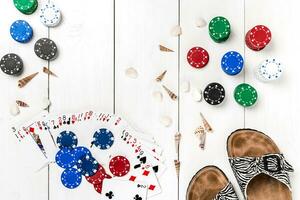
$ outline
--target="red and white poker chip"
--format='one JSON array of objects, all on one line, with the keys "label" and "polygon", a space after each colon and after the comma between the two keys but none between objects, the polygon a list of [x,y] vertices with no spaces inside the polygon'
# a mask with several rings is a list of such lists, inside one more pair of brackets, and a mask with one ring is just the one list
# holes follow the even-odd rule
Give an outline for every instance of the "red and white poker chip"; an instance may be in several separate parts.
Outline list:
[{"label": "red and white poker chip", "polygon": [[270,29],[267,27],[263,25],[258,25],[254,27],[247,32],[245,39],[246,44],[250,49],[258,51],[261,50],[266,47],[271,40],[272,35]]},{"label": "red and white poker chip", "polygon": [[209,60],[209,55],[207,51],[201,47],[194,47],[188,51],[187,56],[187,60],[190,65],[195,68],[202,68],[206,66],[208,64]]},{"label": "red and white poker chip", "polygon": [[98,170],[97,171],[94,175],[90,176],[87,176],[85,177],[88,182],[94,184],[92,185],[96,185],[102,183],[105,178],[109,179],[112,178],[111,176],[106,173],[104,168],[99,164]]},{"label": "red and white poker chip", "polygon": [[116,156],[111,159],[109,164],[109,168],[111,172],[114,176],[120,177],[124,176],[129,173],[130,169],[130,163],[128,159],[126,157],[122,156]]}]

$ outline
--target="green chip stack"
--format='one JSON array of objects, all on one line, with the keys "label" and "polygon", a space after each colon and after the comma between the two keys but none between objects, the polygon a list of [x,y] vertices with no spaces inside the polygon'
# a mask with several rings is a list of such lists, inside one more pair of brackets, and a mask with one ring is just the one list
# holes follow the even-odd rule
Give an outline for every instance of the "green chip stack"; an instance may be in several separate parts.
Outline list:
[{"label": "green chip stack", "polygon": [[225,41],[229,38],[231,30],[229,21],[225,18],[221,16],[217,16],[212,19],[209,24],[209,34],[210,36],[215,42],[220,43]]},{"label": "green chip stack", "polygon": [[13,0],[15,6],[20,12],[24,14],[29,15],[35,12],[38,6],[38,1],[36,0]]},{"label": "green chip stack", "polygon": [[251,86],[251,85],[244,83],[242,83],[235,88],[234,93],[234,97],[237,103],[244,107],[248,107],[252,106],[256,103],[258,96],[256,89]]}]

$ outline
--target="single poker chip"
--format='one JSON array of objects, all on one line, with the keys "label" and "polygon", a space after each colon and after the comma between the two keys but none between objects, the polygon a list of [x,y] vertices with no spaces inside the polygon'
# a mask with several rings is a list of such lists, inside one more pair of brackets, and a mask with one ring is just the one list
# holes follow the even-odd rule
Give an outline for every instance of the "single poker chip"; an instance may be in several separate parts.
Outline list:
[{"label": "single poker chip", "polygon": [[249,107],[254,105],[256,103],[258,96],[256,89],[250,85],[245,83],[242,83],[235,88],[234,93],[234,97],[237,103],[245,107]]},{"label": "single poker chip", "polygon": [[10,30],[11,37],[16,41],[22,43],[26,43],[30,41],[32,39],[33,35],[33,30],[29,23],[23,20],[17,20],[11,25]]},{"label": "single poker chip", "polygon": [[259,79],[259,80],[266,81],[271,81],[276,80],[280,78],[283,72],[283,67],[280,61],[279,61],[274,58],[272,59],[267,59],[265,60],[258,66],[257,71],[257,75]]},{"label": "single poker chip", "polygon": [[229,51],[222,57],[221,64],[222,69],[226,74],[231,75],[236,75],[240,73],[242,71],[244,63],[243,57],[238,52],[234,51]]},{"label": "single poker chip", "polygon": [[91,155],[87,155],[82,157],[78,160],[76,165],[78,170],[82,175],[87,176],[92,176],[97,172],[99,165],[99,164]]},{"label": "single poker chip", "polygon": [[209,29],[209,34],[212,39],[216,42],[222,42],[226,41],[229,37],[231,32],[230,24],[228,20],[225,18],[221,16],[216,16],[218,17],[214,17],[210,22],[208,27]]},{"label": "single poker chip", "polygon": [[204,98],[206,102],[212,105],[217,105],[221,103],[222,103],[225,98],[225,91],[224,87],[220,84],[215,82],[208,84],[205,89],[203,93]]},{"label": "single poker chip", "polygon": [[61,181],[64,186],[70,189],[73,189],[77,187],[81,184],[82,179],[82,175],[79,173],[77,169],[73,168],[68,168],[64,170],[61,175]]},{"label": "single poker chip", "polygon": [[45,26],[50,27],[54,27],[58,25],[60,23],[61,19],[61,14],[60,10],[56,5],[51,2],[49,3],[44,4],[40,10],[39,16],[40,18],[40,20]]},{"label": "single poker chip", "polygon": [[102,190],[103,182],[102,182],[98,184],[94,184],[94,188],[97,192],[101,194]]},{"label": "single poker chip", "polygon": [[18,10],[24,14],[30,15],[30,14],[34,13],[38,6],[38,1],[36,0],[13,0],[15,6]]},{"label": "single poker chip", "polygon": [[129,173],[130,169],[130,163],[128,159],[123,156],[116,156],[111,159],[109,164],[109,168],[111,172],[114,176],[120,177],[124,176]]},{"label": "single poker chip", "polygon": [[0,67],[1,69],[5,74],[17,76],[21,74],[23,71],[23,62],[21,58],[17,55],[13,53],[9,53],[11,54],[7,54],[1,58],[0,63]]},{"label": "single poker chip", "polygon": [[51,60],[55,58],[57,54],[57,47],[54,41],[51,40],[47,38],[41,38],[35,43],[34,50],[36,55],[40,58],[44,60]]},{"label": "single poker chip", "polygon": [[88,182],[94,184],[92,185],[100,184],[102,183],[104,179],[111,179],[112,177],[106,173],[106,172],[102,165],[99,164],[98,170],[97,171],[94,175],[90,176],[87,176],[85,177]]},{"label": "single poker chip", "polygon": [[76,162],[77,161],[82,157],[88,155],[92,156],[91,155],[91,153],[89,149],[85,147],[81,146],[77,147],[74,148],[72,153],[74,154],[75,158]]},{"label": "single poker chip", "polygon": [[76,135],[74,135],[76,134],[70,131],[64,131],[60,133],[57,138],[57,144],[60,149],[65,148],[72,148],[72,149],[76,147],[78,143],[78,139]]},{"label": "single poker chip", "polygon": [[187,54],[187,60],[190,65],[195,68],[202,68],[206,66],[208,64],[209,60],[209,55],[207,51],[201,47],[193,47],[192,50],[191,48]]},{"label": "single poker chip", "polygon": [[75,155],[73,153],[71,149],[67,148],[61,148],[57,153],[55,157],[56,164],[63,168],[69,168],[73,167],[76,163]]},{"label": "single poker chip", "polygon": [[97,130],[94,134],[92,143],[99,148],[103,150],[109,149],[113,144],[115,139],[113,134],[110,130],[104,128]]},{"label": "single poker chip", "polygon": [[246,44],[250,49],[258,51],[261,50],[267,46],[271,40],[271,32],[268,27],[267,27],[263,25],[257,25],[248,31],[245,38]]}]

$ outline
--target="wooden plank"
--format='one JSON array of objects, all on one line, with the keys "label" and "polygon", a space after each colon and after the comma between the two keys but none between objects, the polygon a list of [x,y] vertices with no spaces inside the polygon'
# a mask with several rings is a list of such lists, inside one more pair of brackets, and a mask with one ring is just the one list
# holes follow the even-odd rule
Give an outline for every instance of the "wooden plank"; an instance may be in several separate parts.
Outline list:
[{"label": "wooden plank", "polygon": [[[17,87],[17,80],[37,71],[41,72],[42,67],[44,62],[35,55],[33,48],[35,42],[38,38],[46,36],[47,32],[47,28],[42,25],[39,20],[38,13],[30,15],[24,15],[15,8],[12,1],[3,1],[0,10],[2,16],[0,34],[1,39],[0,44],[1,47],[0,52],[1,57],[8,53],[16,53],[22,58],[24,65],[24,70],[22,75],[18,77],[9,77],[0,71],[0,89],[2,93],[0,108],[1,115],[0,118],[0,126],[2,131],[0,143],[1,152],[3,152],[2,163],[6,163],[0,166],[1,176],[0,183],[0,187],[4,188],[0,194],[1,199],[9,198],[15,200],[24,200],[28,199],[39,200],[43,200],[47,199],[47,171],[36,173],[30,168],[38,164],[28,162],[30,159],[27,160],[28,163],[19,163],[25,161],[27,156],[31,156],[22,154],[23,148],[11,132],[8,126],[12,121],[23,122],[30,119],[31,115],[37,111],[43,98],[47,96],[47,77],[41,73],[37,76],[27,85],[21,89]],[[29,43],[25,44],[18,43],[11,38],[9,31],[11,24],[18,19],[26,20],[32,27],[34,31],[34,37]],[[16,117],[12,117],[9,113],[9,106],[14,103],[16,99],[22,100],[29,104],[29,108],[21,109],[20,115]]]},{"label": "wooden plank", "polygon": [[[297,100],[300,98],[298,86],[299,80],[299,68],[297,67],[300,41],[297,34],[300,30],[298,23],[300,15],[299,10],[299,2],[294,0],[285,1],[281,0],[277,1],[265,0],[259,2],[259,7],[256,2],[246,0],[246,31],[258,24],[263,24],[269,27],[272,32],[272,41],[265,49],[259,52],[254,52],[246,47],[246,57],[248,69],[246,81],[255,86],[258,91],[259,99],[255,107],[246,110],[246,126],[260,130],[269,135],[276,143],[289,161],[293,164],[295,169],[299,168],[298,156],[300,152],[299,147],[300,144],[297,133],[299,121],[298,113],[300,109],[300,106]],[[273,57],[282,61],[284,68],[284,73],[280,80],[270,83],[265,83],[258,81],[254,75],[253,70],[260,62],[267,58]],[[299,188],[300,182],[297,178],[300,174],[296,172],[291,178],[293,188]],[[293,190],[293,199],[298,199],[300,196],[299,190]],[[257,16],[252,13],[259,13]]]},{"label": "wooden plank", "polygon": [[[207,165],[215,165],[220,167],[227,175],[230,180],[233,180],[235,186],[237,186],[232,172],[229,165],[226,149],[226,140],[229,134],[236,129],[243,127],[243,108],[237,105],[233,97],[233,91],[235,86],[243,81],[243,73],[233,77],[226,75],[222,70],[220,66],[220,61],[222,57],[227,51],[234,50],[240,52],[243,56],[243,1],[226,0],[221,2],[216,0],[206,1],[199,1],[188,0],[182,1],[181,10],[181,22],[183,30],[183,34],[181,38],[181,51],[180,74],[181,80],[189,80],[195,88],[203,90],[208,83],[213,82],[219,82],[224,86],[226,93],[226,98],[222,105],[218,106],[212,106],[208,104],[203,100],[200,104],[193,101],[190,94],[182,93],[180,105],[180,128],[182,135],[180,154],[181,165],[180,188],[179,199],[185,199],[186,191],[190,181],[194,175],[199,170]],[[210,38],[208,32],[208,26],[200,29],[196,27],[195,22],[197,18],[204,18],[208,23],[214,16],[224,16],[230,21],[232,33],[228,41],[221,44],[214,43]],[[209,52],[210,58],[209,64],[204,69],[195,69],[188,65],[186,58],[188,50],[195,46],[200,46],[204,48]],[[207,134],[206,148],[203,152],[199,147],[199,142],[194,135],[194,130],[201,124],[199,112],[203,113],[211,124],[214,130],[212,134]]]},{"label": "wooden plank", "polygon": [[[163,90],[160,84],[155,82],[155,78],[164,70],[168,70],[163,83],[177,94],[177,57],[177,38],[170,35],[171,28],[177,24],[177,2],[170,0],[163,1],[157,0],[152,1],[142,0],[116,0],[116,113],[123,116],[137,129],[143,132],[153,134],[164,150],[164,154],[167,159],[166,163],[168,168],[160,180],[163,193],[150,199],[177,199],[177,180],[174,167],[173,160],[175,158],[173,138],[177,128],[177,102],[171,100]],[[172,127],[165,128],[160,124],[159,119],[161,115],[169,115],[173,121]],[[139,74],[138,79],[131,79],[125,76],[125,70],[130,67],[136,68]],[[164,94],[162,103],[155,102],[151,96],[153,91],[160,91]],[[174,50],[174,53],[163,53],[159,51],[158,46],[160,43]]]},{"label": "wooden plank", "polygon": [[[56,3],[61,9],[63,16],[62,23],[56,28],[51,29],[50,37],[57,43],[59,51],[59,55],[57,59],[51,62],[50,70],[51,68],[59,77],[51,77],[50,82],[50,99],[52,103],[50,110],[51,113],[79,112],[85,109],[91,109],[108,112],[112,112],[113,104],[113,2],[108,0],[102,1],[93,0],[83,5],[81,2],[75,2],[61,1]],[[74,190],[69,190],[62,185],[60,181],[60,176],[63,170],[56,165],[52,165],[50,171],[50,199],[82,199],[88,197],[91,199],[99,199],[99,195],[94,189],[92,185],[83,180],[81,185]]]}]

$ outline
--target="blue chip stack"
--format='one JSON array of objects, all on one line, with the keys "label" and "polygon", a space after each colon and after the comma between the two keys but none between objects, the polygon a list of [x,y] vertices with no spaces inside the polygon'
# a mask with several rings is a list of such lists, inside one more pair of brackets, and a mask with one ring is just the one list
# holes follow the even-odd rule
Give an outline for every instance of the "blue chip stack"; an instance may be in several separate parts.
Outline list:
[{"label": "blue chip stack", "polygon": [[32,28],[26,21],[22,20],[17,20],[11,25],[10,29],[10,33],[13,39],[18,42],[22,43],[26,43],[30,41],[32,39],[33,35],[33,30]]},{"label": "blue chip stack", "polygon": [[222,70],[227,74],[232,76],[235,75],[239,74],[242,71],[244,63],[243,57],[238,52],[234,51],[229,51],[222,57],[221,64]]}]

